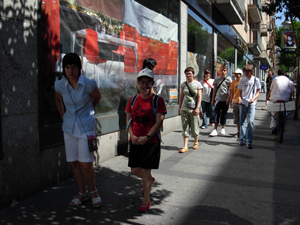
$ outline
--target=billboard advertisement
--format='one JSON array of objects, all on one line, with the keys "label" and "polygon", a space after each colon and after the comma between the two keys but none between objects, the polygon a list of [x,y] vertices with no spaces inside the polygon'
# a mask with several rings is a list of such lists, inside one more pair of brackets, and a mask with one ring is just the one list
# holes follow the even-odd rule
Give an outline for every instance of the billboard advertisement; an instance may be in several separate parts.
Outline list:
[{"label": "billboard advertisement", "polygon": [[292,30],[285,30],[287,31],[283,31],[281,37],[281,49],[296,49],[297,41],[297,33]]},{"label": "billboard advertisement", "polygon": [[159,14],[132,0],[112,0],[108,1],[88,0],[62,0],[58,1],[42,0],[42,25],[41,64],[42,87],[44,113],[43,117],[47,124],[55,123],[56,113],[54,98],[54,81],[62,78],[62,59],[67,52],[76,52],[81,57],[82,69],[81,74],[91,79],[95,79],[100,90],[102,98],[96,109],[96,117],[125,113],[124,109],[129,98],[136,93],[135,87],[137,74],[142,68],[144,59],[149,58],[155,59],[157,64],[154,70],[156,85],[153,89],[164,97],[167,104],[171,104],[170,89],[177,89],[178,35],[178,24]]}]

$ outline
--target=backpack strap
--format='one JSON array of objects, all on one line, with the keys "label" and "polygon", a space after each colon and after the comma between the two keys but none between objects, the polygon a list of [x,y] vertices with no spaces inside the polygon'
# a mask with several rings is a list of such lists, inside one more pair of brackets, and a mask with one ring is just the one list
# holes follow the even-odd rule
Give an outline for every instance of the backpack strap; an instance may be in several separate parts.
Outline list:
[{"label": "backpack strap", "polygon": [[[156,95],[155,94],[152,100],[152,109],[154,116],[156,122],[157,109],[158,105],[158,100],[160,96]],[[161,138],[160,133],[158,130],[157,134],[161,142],[163,143],[162,139]],[[160,131],[163,131],[163,125],[160,129]]]},{"label": "backpack strap", "polygon": [[[131,100],[130,105],[131,103],[131,109],[132,109],[137,99],[138,95],[136,95],[132,97]],[[131,122],[132,122],[132,118],[130,118],[130,121],[129,119],[128,123],[126,127],[126,131],[128,131],[128,128]]]}]

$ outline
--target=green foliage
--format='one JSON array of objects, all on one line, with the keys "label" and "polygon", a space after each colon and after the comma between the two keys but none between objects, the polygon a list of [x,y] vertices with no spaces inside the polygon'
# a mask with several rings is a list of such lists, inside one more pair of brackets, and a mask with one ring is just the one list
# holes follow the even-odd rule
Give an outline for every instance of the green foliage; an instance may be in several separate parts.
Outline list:
[{"label": "green foliage", "polygon": [[[221,58],[233,63],[235,62],[235,58],[234,49],[233,47],[231,48],[229,48],[222,52],[220,55]],[[238,50],[237,55],[237,64],[239,65],[243,65],[243,56]]]},{"label": "green foliage", "polygon": [[265,12],[270,15],[272,15],[273,12],[282,13],[284,8],[288,15],[291,19],[293,21],[296,19],[300,20],[300,12],[299,7],[300,9],[300,4],[299,0],[275,0],[275,1],[268,3],[265,4],[267,5],[263,7],[263,12]]},{"label": "green foliage", "polygon": [[201,55],[203,55],[207,52],[208,42],[208,35],[209,35],[207,30],[203,30],[202,27],[197,24],[196,24],[193,22],[189,22],[188,25],[188,51],[190,52],[197,53]]}]

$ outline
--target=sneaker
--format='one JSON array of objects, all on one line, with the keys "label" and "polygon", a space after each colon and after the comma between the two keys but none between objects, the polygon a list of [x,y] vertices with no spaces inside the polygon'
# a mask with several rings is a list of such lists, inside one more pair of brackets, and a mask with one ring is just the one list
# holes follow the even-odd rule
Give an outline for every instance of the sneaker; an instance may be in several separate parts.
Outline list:
[{"label": "sneaker", "polygon": [[221,129],[221,134],[224,135],[225,135],[225,129]]},{"label": "sneaker", "polygon": [[248,149],[253,149],[252,144],[249,144],[247,145]]},{"label": "sneaker", "polygon": [[210,134],[209,136],[217,136],[218,135],[217,130],[213,130]]},{"label": "sneaker", "polygon": [[203,126],[199,127],[202,129],[206,129],[208,127]]}]

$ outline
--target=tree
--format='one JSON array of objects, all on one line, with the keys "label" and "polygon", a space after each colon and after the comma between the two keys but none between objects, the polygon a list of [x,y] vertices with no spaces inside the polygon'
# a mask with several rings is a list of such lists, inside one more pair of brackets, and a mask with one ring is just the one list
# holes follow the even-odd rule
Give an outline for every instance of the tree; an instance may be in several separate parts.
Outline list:
[{"label": "tree", "polygon": [[203,55],[207,52],[208,42],[208,32],[207,30],[203,30],[202,27],[192,21],[188,23],[188,51],[202,55]]},{"label": "tree", "polygon": [[[300,4],[299,0],[275,0],[272,2],[268,3],[267,2],[265,7],[263,7],[263,11],[270,15],[272,15],[274,11],[278,13],[283,11],[284,8],[286,12],[286,14],[290,19],[292,23],[292,29],[295,30],[294,22],[299,21],[300,19]],[[296,101],[297,103],[299,99],[300,87],[300,68],[299,57],[298,58],[298,67],[297,84],[297,88]],[[294,117],[296,120],[298,117],[298,110],[296,106]],[[296,53],[299,56],[299,48],[298,43],[299,45],[298,39],[297,41],[297,49]]]},{"label": "tree", "polygon": [[[235,52],[234,54],[235,48],[233,47],[231,48],[229,48],[223,51],[220,55],[221,58],[233,63],[235,62]],[[242,68],[243,66],[243,56],[238,50],[237,55],[237,67]]]}]

